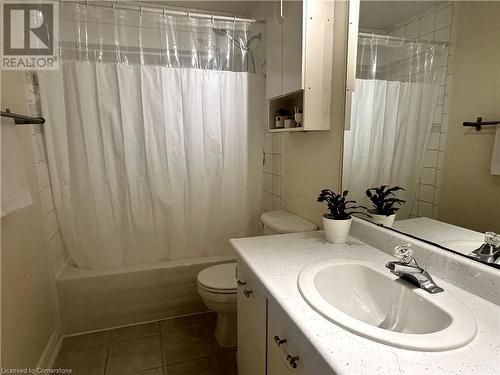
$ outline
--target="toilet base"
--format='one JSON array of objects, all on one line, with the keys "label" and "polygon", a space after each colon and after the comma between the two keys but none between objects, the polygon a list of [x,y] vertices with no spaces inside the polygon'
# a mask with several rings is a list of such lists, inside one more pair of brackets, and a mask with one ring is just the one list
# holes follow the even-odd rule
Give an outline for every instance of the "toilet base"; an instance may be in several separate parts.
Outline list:
[{"label": "toilet base", "polygon": [[217,313],[217,320],[215,332],[215,337],[219,345],[223,347],[237,347],[237,317],[236,313]]}]

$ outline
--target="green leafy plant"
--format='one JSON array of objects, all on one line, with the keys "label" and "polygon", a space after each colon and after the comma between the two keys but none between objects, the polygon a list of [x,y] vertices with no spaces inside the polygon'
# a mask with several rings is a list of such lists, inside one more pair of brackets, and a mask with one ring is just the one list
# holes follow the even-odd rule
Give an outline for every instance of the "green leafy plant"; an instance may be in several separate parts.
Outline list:
[{"label": "green leafy plant", "polygon": [[407,201],[397,198],[394,193],[397,191],[404,190],[402,187],[396,186],[390,188],[386,185],[381,185],[383,186],[370,188],[366,190],[366,194],[371,201],[375,209],[377,214],[389,216],[394,214],[401,208],[396,206],[398,205],[400,206]]},{"label": "green leafy plant", "polygon": [[363,206],[356,206],[354,200],[347,200],[348,191],[346,189],[342,194],[338,194],[330,189],[323,189],[320,193],[317,199],[318,202],[326,202],[330,213],[324,215],[327,219],[344,220],[350,219],[352,214],[357,213],[364,214],[366,213],[353,210],[360,208],[367,209]]}]

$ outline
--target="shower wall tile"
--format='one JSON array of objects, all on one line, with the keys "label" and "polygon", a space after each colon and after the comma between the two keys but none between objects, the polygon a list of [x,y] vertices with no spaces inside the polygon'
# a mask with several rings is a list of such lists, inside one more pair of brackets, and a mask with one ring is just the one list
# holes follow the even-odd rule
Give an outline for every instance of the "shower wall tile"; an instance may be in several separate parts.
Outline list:
[{"label": "shower wall tile", "polygon": [[54,210],[54,202],[52,194],[51,188],[52,187],[48,186],[43,188],[40,191],[41,201],[42,211],[44,215],[48,214],[50,211]]},{"label": "shower wall tile", "polygon": [[46,161],[40,161],[36,163],[37,167],[37,174],[40,188],[44,188],[49,186],[50,184],[50,180],[49,175],[48,166]]},{"label": "shower wall tile", "polygon": [[273,190],[273,175],[270,173],[264,173],[263,182],[263,190],[264,192],[272,194]]},{"label": "shower wall tile", "polygon": [[419,35],[425,35],[434,32],[435,28],[435,15],[436,14],[432,13],[420,19],[419,28]]},{"label": "shower wall tile", "polygon": [[435,25],[436,29],[438,29],[451,25],[452,21],[453,6],[451,5],[437,11],[436,14],[436,18]]},{"label": "shower wall tile", "polygon": [[55,236],[58,232],[59,231],[56,214],[55,210],[53,210],[46,215],[45,214],[44,223],[45,233],[47,240],[49,240]]},{"label": "shower wall tile", "polygon": [[434,168],[423,168],[422,177],[421,175],[420,182],[422,184],[431,185],[435,185],[436,181],[436,169]]}]

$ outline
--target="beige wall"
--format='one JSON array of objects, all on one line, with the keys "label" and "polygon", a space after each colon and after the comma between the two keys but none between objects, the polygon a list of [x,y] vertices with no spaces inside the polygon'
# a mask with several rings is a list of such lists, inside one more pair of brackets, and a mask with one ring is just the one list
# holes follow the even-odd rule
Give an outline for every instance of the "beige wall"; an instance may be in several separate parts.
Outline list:
[{"label": "beige wall", "polygon": [[335,5],[333,83],[332,107],[333,119],[330,131],[324,131],[301,133],[291,133],[287,135],[286,144],[286,158],[285,162],[286,174],[286,209],[310,221],[320,225],[322,216],[326,211],[326,207],[322,204],[317,203],[316,199],[321,189],[325,188],[340,189],[341,185],[342,157],[344,117],[345,95],[346,49],[347,25],[347,2],[337,1]]},{"label": "beige wall", "polygon": [[474,2],[459,2],[457,29],[450,108],[447,145],[444,163],[440,199],[439,220],[483,232],[490,230],[500,233],[500,176],[491,176],[490,169],[494,139],[494,128],[484,128],[480,132],[462,127],[463,121],[474,120],[478,115],[486,119],[499,119],[500,112],[500,2]]},{"label": "beige wall", "polygon": [[[1,218],[1,367],[10,368],[36,366],[51,337],[56,330],[56,316],[51,287],[51,278],[48,266],[48,255],[45,237],[36,169],[33,156],[32,145],[31,126],[19,126],[18,130],[26,175],[34,204]],[[23,84],[23,73],[17,71],[5,72],[1,73],[1,109],[9,108],[12,112],[27,113],[27,104]]]}]

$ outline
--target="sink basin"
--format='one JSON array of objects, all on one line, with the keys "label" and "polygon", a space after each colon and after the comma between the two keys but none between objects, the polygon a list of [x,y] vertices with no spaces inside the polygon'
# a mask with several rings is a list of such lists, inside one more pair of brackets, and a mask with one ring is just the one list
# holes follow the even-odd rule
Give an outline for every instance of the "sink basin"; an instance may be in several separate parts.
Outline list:
[{"label": "sink basin", "polygon": [[470,254],[472,251],[478,249],[482,244],[483,246],[484,241],[478,241],[458,240],[455,240],[451,241],[444,241],[440,244],[443,246],[458,252],[466,255]]},{"label": "sink basin", "polygon": [[298,286],[301,294],[308,304],[326,318],[354,333],[385,344],[401,348],[424,351],[444,351],[464,346],[475,337],[477,328],[475,319],[467,307],[447,291],[437,294],[430,294],[393,275],[381,264],[362,261],[340,260],[327,260],[314,263],[305,267],[301,272],[298,279]]}]

